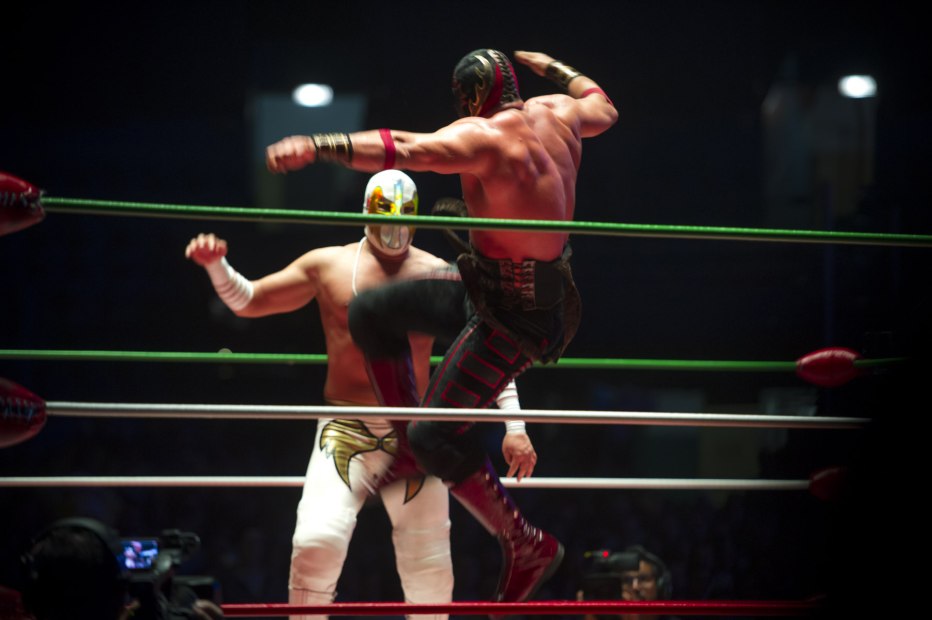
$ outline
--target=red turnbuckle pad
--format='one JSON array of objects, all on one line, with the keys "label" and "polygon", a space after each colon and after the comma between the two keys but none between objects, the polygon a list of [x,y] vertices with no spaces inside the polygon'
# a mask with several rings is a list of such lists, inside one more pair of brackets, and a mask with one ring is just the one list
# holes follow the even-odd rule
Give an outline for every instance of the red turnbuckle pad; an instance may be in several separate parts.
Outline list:
[{"label": "red turnbuckle pad", "polygon": [[836,387],[847,383],[861,374],[861,370],[854,365],[855,361],[861,359],[860,354],[854,350],[842,347],[829,347],[812,352],[797,361],[796,375],[809,382],[824,387]]},{"label": "red turnbuckle pad", "polygon": [[41,203],[42,191],[32,184],[10,174],[0,171],[0,236],[21,230],[41,221],[46,216]]},{"label": "red turnbuckle pad", "polygon": [[0,378],[0,448],[8,447],[22,442],[36,435],[44,426],[47,418],[46,407],[44,400],[22,387],[8,380]]}]

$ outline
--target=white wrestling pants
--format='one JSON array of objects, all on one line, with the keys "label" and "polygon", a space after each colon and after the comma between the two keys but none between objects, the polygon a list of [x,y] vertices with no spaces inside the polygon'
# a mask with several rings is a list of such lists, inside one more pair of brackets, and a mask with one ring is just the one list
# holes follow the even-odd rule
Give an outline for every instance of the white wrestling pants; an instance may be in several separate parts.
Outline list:
[{"label": "white wrestling pants", "polygon": [[[387,421],[371,420],[364,424],[353,420],[320,419],[301,499],[298,505],[289,582],[289,602],[293,604],[330,604],[333,600],[358,514],[369,494],[379,493],[393,527],[392,535],[397,569],[407,603],[446,603],[452,601],[453,577],[450,547],[449,492],[440,479],[428,476],[419,492],[405,504],[406,480],[402,479],[379,485],[395,458],[377,447],[378,439],[389,434],[393,429]],[[421,620],[446,620],[447,615],[420,615],[411,617]],[[327,616],[292,616],[292,620],[325,620]],[[348,476],[349,486],[340,476]],[[325,446],[321,449],[322,434]]]}]

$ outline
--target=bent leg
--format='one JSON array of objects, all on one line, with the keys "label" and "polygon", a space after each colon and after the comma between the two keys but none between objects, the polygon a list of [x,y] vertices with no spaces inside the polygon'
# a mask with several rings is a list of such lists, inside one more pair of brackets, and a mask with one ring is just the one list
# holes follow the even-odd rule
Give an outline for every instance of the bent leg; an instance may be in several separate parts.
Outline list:
[{"label": "bent leg", "polygon": [[[487,408],[511,380],[531,364],[531,359],[523,354],[511,338],[487,325],[474,315],[448,350],[441,364],[433,373],[423,401],[425,407]],[[415,421],[409,425],[408,438],[419,464],[427,472],[447,481],[458,483],[482,468],[486,458],[479,428],[472,422]]]},{"label": "bent leg", "polygon": [[459,333],[456,339],[448,349],[441,364],[434,372],[424,398],[423,407],[438,407],[488,408],[510,380],[520,374],[531,365],[532,359],[523,353],[512,338],[481,321],[479,315],[473,315]]},{"label": "bent leg", "polygon": [[419,401],[407,333],[414,331],[431,335],[440,342],[447,343],[458,333],[465,319],[465,288],[454,270],[436,271],[428,277],[396,282],[360,293],[350,304],[348,311],[348,324],[354,342],[365,354],[367,372],[380,403],[384,406],[417,407]]},{"label": "bent leg", "polygon": [[348,324],[354,342],[368,357],[377,358],[395,357],[409,352],[408,332],[414,331],[431,335],[446,345],[460,332],[466,319],[464,303],[466,298],[465,288],[455,270],[449,269],[433,272],[424,277],[398,281],[361,292],[351,302],[348,309]]},{"label": "bent leg", "polygon": [[[501,545],[503,559],[502,569],[494,597],[498,601],[524,601],[531,597],[545,580],[552,575],[562,560],[563,548],[557,539],[529,523],[503,486],[484,452],[476,426],[472,423],[424,422],[410,423],[408,439],[420,465],[429,472],[455,483],[449,491]],[[529,366],[533,360],[523,354],[511,338],[473,317],[446,355],[441,365],[433,375],[425,397],[425,406],[487,408],[509,381]]]}]

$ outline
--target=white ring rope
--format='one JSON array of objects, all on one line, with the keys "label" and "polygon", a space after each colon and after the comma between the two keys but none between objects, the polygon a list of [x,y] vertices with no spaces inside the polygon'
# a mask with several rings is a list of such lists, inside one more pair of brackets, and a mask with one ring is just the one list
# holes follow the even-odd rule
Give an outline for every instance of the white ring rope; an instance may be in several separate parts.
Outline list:
[{"label": "white ring rope", "polygon": [[[262,405],[162,404],[110,403],[50,401],[45,404],[48,415],[73,417],[166,419],[179,418],[264,420],[306,420],[322,418],[363,418],[498,422],[514,418],[514,412],[501,412],[495,409],[393,407],[362,407]],[[619,412],[521,409],[521,418],[529,422],[583,424],[613,424],[704,427],[839,429],[854,429],[866,426],[871,420],[865,418],[843,417],[814,417],[738,414],[632,412]]]},{"label": "white ring rope", "polygon": [[[88,476],[54,477],[10,477],[0,478],[0,487],[60,488],[111,487],[206,487],[215,488],[232,487],[277,488],[302,487],[306,479],[302,476],[263,476],[255,477],[233,476]],[[619,489],[642,490],[727,490],[731,491],[760,490],[807,490],[811,483],[806,480],[716,479],[615,478],[552,478],[540,477],[523,479],[520,483],[514,478],[501,478],[502,483],[508,488],[541,489]]]}]

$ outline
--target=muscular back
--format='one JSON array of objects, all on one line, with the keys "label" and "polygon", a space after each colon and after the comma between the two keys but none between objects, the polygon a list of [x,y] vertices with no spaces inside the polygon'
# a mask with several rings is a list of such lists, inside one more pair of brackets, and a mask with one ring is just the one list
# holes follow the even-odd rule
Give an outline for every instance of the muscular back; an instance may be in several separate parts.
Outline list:
[{"label": "muscular back", "polygon": [[[582,148],[581,136],[572,114],[566,114],[567,106],[574,103],[574,99],[561,95],[531,98],[521,106],[503,110],[488,119],[470,118],[461,122],[478,124],[477,130],[488,132],[496,147],[479,171],[461,174],[464,197],[472,217],[493,217],[509,219],[534,219],[568,221],[573,219],[575,206],[575,186]],[[564,233],[545,233],[472,230],[471,241],[487,257],[520,260],[526,258],[550,260],[560,255],[568,235]]]}]

